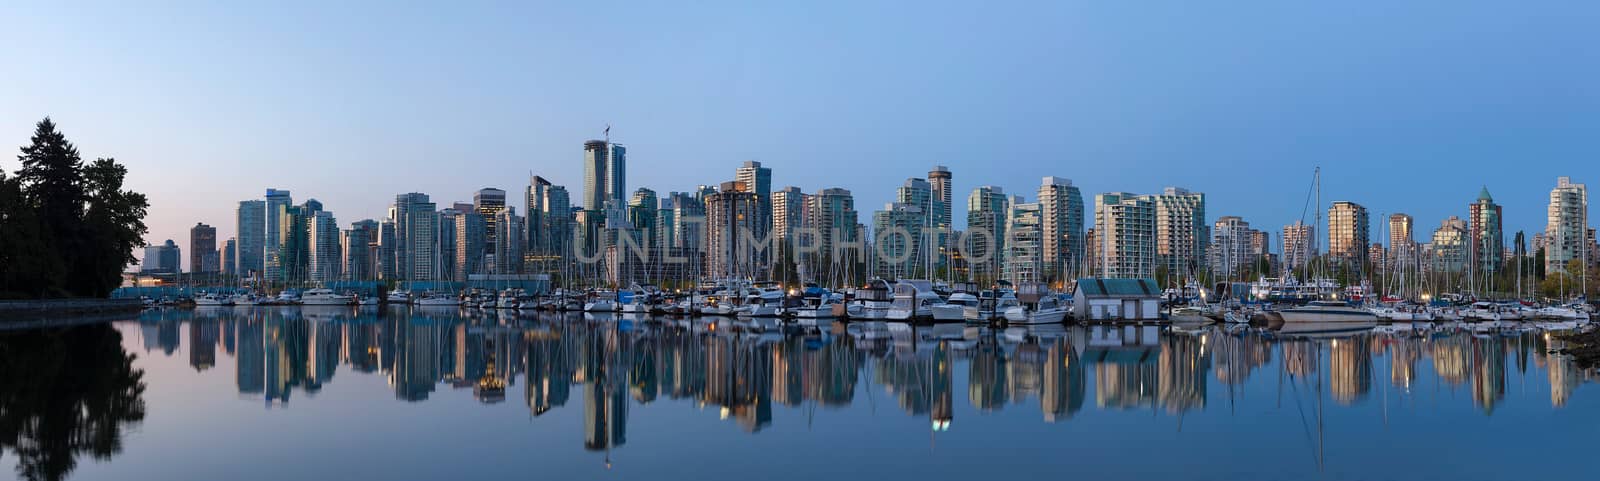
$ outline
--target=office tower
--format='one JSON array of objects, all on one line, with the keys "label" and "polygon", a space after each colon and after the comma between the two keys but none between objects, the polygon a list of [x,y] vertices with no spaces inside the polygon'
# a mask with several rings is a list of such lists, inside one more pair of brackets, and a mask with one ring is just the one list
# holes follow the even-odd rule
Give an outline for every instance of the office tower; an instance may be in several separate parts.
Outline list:
[{"label": "office tower", "polygon": [[397,246],[396,227],[393,217],[380,221],[378,229],[378,236],[376,240],[376,256],[374,263],[378,278],[382,280],[398,279]]},{"label": "office tower", "polygon": [[1452,216],[1442,222],[1440,227],[1434,231],[1431,245],[1432,255],[1431,262],[1433,272],[1453,273],[1462,272],[1467,264],[1470,241],[1467,222],[1456,216]]},{"label": "office tower", "polygon": [[697,193],[672,193],[673,218],[672,235],[674,243],[671,247],[683,248],[699,252],[705,250],[705,237],[706,233],[704,224],[706,213],[704,197]]},{"label": "office tower", "polygon": [[372,247],[376,241],[379,225],[376,221],[368,219],[351,223],[350,228],[342,232],[341,249],[343,256],[341,270],[343,279],[357,281],[373,280],[377,277],[375,267]]},{"label": "office tower", "polygon": [[668,197],[661,198],[655,213],[656,223],[654,230],[649,235],[652,246],[658,246],[662,248],[672,248],[676,243],[675,234],[676,221],[675,217],[676,207],[676,193],[669,193]]},{"label": "office tower", "polygon": [[1319,251],[1315,243],[1315,226],[1305,224],[1299,220],[1295,223],[1284,227],[1281,236],[1283,243],[1283,261],[1285,269],[1296,269],[1305,267],[1311,259],[1319,255]]},{"label": "office tower", "polygon": [[[1096,260],[1101,277],[1118,278],[1153,278],[1157,257],[1157,226],[1155,200],[1150,196],[1143,196],[1127,193],[1105,193],[1096,196],[1096,250],[1100,258]],[[1178,209],[1169,207],[1169,214],[1176,213]],[[1172,199],[1176,203],[1181,199]]]},{"label": "office tower", "polygon": [[1389,215],[1388,223],[1389,233],[1389,253],[1388,260],[1391,267],[1415,267],[1417,261],[1416,252],[1416,244],[1413,234],[1413,218],[1409,215],[1401,213]]},{"label": "office tower", "polygon": [[931,201],[930,224],[935,227],[941,227],[947,230],[953,229],[952,214],[952,172],[945,166],[939,165],[933,167],[927,178],[930,187]]},{"label": "office tower", "polygon": [[214,227],[198,222],[190,231],[190,273],[219,273],[218,261],[214,258],[216,251],[216,231]]},{"label": "office tower", "polygon": [[[441,208],[438,212],[438,220],[435,239],[437,258],[434,270],[438,279],[456,281],[461,281],[466,279],[457,277],[456,258],[454,251],[457,244],[456,218],[463,213],[478,212],[474,204],[465,202],[455,202],[449,207]],[[488,246],[487,237],[492,232],[486,228],[477,235],[483,239],[482,248],[476,255],[482,259],[486,266],[493,264],[492,253]],[[474,275],[484,272],[469,272]]]},{"label": "office tower", "polygon": [[[1270,233],[1266,231],[1252,229],[1251,234],[1251,254],[1252,258],[1251,262],[1259,262],[1260,259],[1269,259],[1272,255],[1272,244],[1270,238]],[[1267,272],[1272,271],[1268,268]]]},{"label": "office tower", "polygon": [[458,214],[454,218],[454,267],[453,278],[462,281],[467,280],[470,275],[481,274],[485,272],[486,222],[482,215],[475,210]]},{"label": "office tower", "polygon": [[896,202],[887,204],[884,209],[873,213],[873,237],[872,241],[873,275],[887,279],[906,278],[927,278],[924,253],[923,233],[926,214],[922,207],[905,203]]},{"label": "office tower", "polygon": [[270,282],[282,282],[284,278],[280,256],[283,245],[281,220],[285,212],[292,204],[292,196],[289,190],[266,189],[263,218],[264,219],[263,250],[263,271],[264,279]]},{"label": "office tower", "polygon": [[760,218],[760,203],[758,195],[745,190],[746,185],[738,182],[725,182],[719,192],[706,196],[706,236],[707,268],[709,275],[720,278],[745,278],[763,275],[767,270],[754,251],[765,247],[752,245],[746,240],[752,238],[758,241],[764,237],[764,230],[757,223]]},{"label": "office tower", "polygon": [[1038,200],[1042,222],[1042,280],[1052,280],[1058,282],[1075,277],[1080,273],[1083,253],[1084,209],[1082,196],[1078,188],[1067,178],[1050,176],[1044,178],[1038,192]]},{"label": "office tower", "polygon": [[341,249],[341,231],[332,213],[327,211],[316,211],[309,220],[309,278],[315,281],[326,282],[339,280],[342,273],[343,257]]},{"label": "office tower", "polygon": [[180,263],[181,255],[180,248],[170,238],[164,244],[146,247],[143,261],[141,265],[140,272],[144,274],[180,274]]},{"label": "office tower", "polygon": [[1544,234],[1546,273],[1564,272],[1569,261],[1590,256],[1586,245],[1587,215],[1587,193],[1585,184],[1571,182],[1570,177],[1558,177],[1558,186],[1551,190],[1547,213],[1547,224]]},{"label": "office tower", "polygon": [[1043,255],[1046,242],[1045,238],[1043,206],[1039,203],[1014,203],[1009,205],[1005,233],[1006,242],[1003,259],[1005,279],[1015,284],[1031,283],[1044,281],[1044,264]]},{"label": "office tower", "polygon": [[1328,227],[1329,255],[1336,261],[1352,264],[1359,271],[1361,262],[1365,259],[1369,238],[1369,220],[1366,208],[1358,204],[1347,201],[1335,201],[1328,211]]},{"label": "office tower", "polygon": [[1215,221],[1212,231],[1213,236],[1210,246],[1210,268],[1214,275],[1222,279],[1243,280],[1256,258],[1252,253],[1253,233],[1249,223],[1237,216],[1222,216]]},{"label": "office tower", "polygon": [[391,210],[395,227],[395,240],[396,278],[404,280],[433,280],[437,278],[434,270],[435,264],[438,216],[435,210],[436,206],[426,194],[418,193],[399,194]]},{"label": "office tower", "polygon": [[1002,273],[1001,268],[1004,256],[1002,251],[1005,244],[1005,229],[1009,213],[1008,199],[1002,188],[995,186],[979,186],[971,192],[967,200],[967,231],[964,242],[973,279],[981,282],[997,280]]},{"label": "office tower", "polygon": [[743,185],[745,191],[755,194],[758,199],[761,219],[757,220],[757,224],[767,226],[763,228],[769,230],[772,222],[770,215],[772,207],[771,198],[771,168],[762,167],[761,163],[756,161],[747,161],[735,172],[735,182]]},{"label": "office tower", "polygon": [[552,183],[539,176],[530,176],[529,184],[525,189],[525,218],[527,231],[523,234],[525,248],[531,253],[543,252],[548,244],[549,233],[546,226],[545,213],[546,198]]},{"label": "office tower", "polygon": [[[792,246],[795,230],[806,226],[808,196],[798,187],[789,186],[774,191],[771,198],[772,212],[772,233],[774,240],[787,250]],[[812,243],[817,241],[812,239],[805,239],[804,242]]]},{"label": "office tower", "polygon": [[660,202],[656,192],[650,189],[641,187],[635,191],[629,200],[627,209],[628,223],[632,230],[631,234],[634,238],[635,244],[643,247],[652,246],[654,230],[657,226],[657,210]]},{"label": "office tower", "polygon": [[1156,259],[1175,276],[1195,276],[1206,261],[1206,244],[1209,240],[1209,227],[1205,221],[1205,194],[1174,187],[1167,187],[1162,194],[1145,196],[1154,206]]},{"label": "office tower", "polygon": [[[497,232],[496,224],[499,212],[503,211],[507,208],[504,190],[492,188],[484,188],[475,193],[472,207],[483,216],[485,223],[485,249],[490,252],[496,252]],[[518,233],[519,238],[522,233]]]},{"label": "office tower", "polygon": [[523,248],[520,236],[515,234],[525,231],[523,217],[516,215],[514,208],[508,207],[496,214],[495,227],[499,231],[495,233],[496,242],[494,249],[495,268],[493,272],[497,274],[520,274],[522,270]]},{"label": "office tower", "polygon": [[606,188],[607,200],[615,205],[620,206],[624,204],[624,197],[628,192],[626,185],[626,149],[623,145],[613,142],[608,144],[606,176]]},{"label": "office tower", "polygon": [[1469,265],[1483,273],[1495,273],[1499,271],[1504,260],[1504,236],[1502,228],[1501,205],[1495,204],[1485,185],[1476,201],[1469,205]]},{"label": "office tower", "polygon": [[584,201],[582,205],[583,210],[598,211],[603,209],[609,196],[607,190],[608,183],[609,155],[608,142],[601,140],[590,140],[585,143],[584,148],[585,153],[584,162]]},{"label": "office tower", "polygon": [[313,199],[298,206],[289,206],[282,210],[279,216],[279,233],[280,245],[278,252],[282,276],[281,280],[285,282],[297,282],[306,280],[309,273],[311,244],[310,229],[312,217],[321,210],[321,204]]},{"label": "office tower", "polygon": [[225,275],[237,275],[237,257],[238,251],[236,238],[231,237],[226,239],[220,253],[222,272]]},{"label": "office tower", "polygon": [[257,276],[262,274],[264,257],[263,246],[266,241],[266,202],[261,200],[247,200],[239,202],[236,215],[237,231],[237,248],[235,274],[242,276]]}]

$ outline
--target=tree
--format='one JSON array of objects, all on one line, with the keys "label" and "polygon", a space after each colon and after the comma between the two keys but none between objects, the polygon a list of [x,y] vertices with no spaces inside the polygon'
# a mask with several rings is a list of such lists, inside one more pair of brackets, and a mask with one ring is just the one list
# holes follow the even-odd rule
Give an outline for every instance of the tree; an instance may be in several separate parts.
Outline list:
[{"label": "tree", "polygon": [[88,245],[82,260],[74,271],[76,278],[69,284],[75,293],[99,297],[107,295],[120,284],[122,268],[137,261],[133,254],[135,249],[144,245],[143,239],[148,230],[142,219],[147,214],[148,202],[144,194],[122,189],[127,169],[110,158],[99,158],[83,170],[88,201],[83,224],[84,240]]}]

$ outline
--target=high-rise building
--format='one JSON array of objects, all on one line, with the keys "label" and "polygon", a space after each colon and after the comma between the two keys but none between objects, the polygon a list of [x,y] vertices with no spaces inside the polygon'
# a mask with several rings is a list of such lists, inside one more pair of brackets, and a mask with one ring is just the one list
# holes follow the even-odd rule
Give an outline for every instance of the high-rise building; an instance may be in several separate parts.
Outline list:
[{"label": "high-rise building", "polygon": [[182,255],[179,247],[174,241],[167,239],[164,244],[145,247],[145,253],[140,272],[147,274],[178,274],[181,270],[180,261]]},{"label": "high-rise building", "polygon": [[1044,177],[1038,192],[1043,235],[1041,239],[1042,251],[1041,266],[1043,270],[1041,280],[1063,281],[1076,278],[1082,271],[1084,216],[1083,200],[1079,189],[1067,178],[1050,176]]},{"label": "high-rise building", "polygon": [[1205,194],[1176,187],[1167,187],[1162,194],[1144,196],[1154,205],[1156,258],[1159,266],[1166,266],[1174,275],[1193,276],[1206,264],[1206,245],[1210,240],[1209,227],[1205,220]]},{"label": "high-rise building", "polygon": [[735,182],[725,182],[719,192],[706,196],[705,201],[707,269],[710,275],[720,278],[744,278],[761,275],[766,269],[755,252],[764,247],[749,245],[748,239],[760,240],[765,237],[764,229],[757,224],[762,217],[759,197],[755,193],[746,191],[746,184]]},{"label": "high-rise building", "polygon": [[292,204],[292,196],[289,190],[267,189],[265,196],[263,217],[264,221],[263,248],[263,275],[266,280],[274,282],[282,282],[284,278],[280,256],[283,245],[281,220],[285,212]]},{"label": "high-rise building", "polygon": [[694,194],[679,192],[675,192],[671,194],[672,203],[672,243],[670,247],[687,249],[696,252],[704,251],[705,234],[704,223],[706,212],[702,198]]},{"label": "high-rise building", "polygon": [[[436,260],[433,270],[439,280],[462,281],[466,279],[456,277],[457,270],[455,266],[456,257],[453,253],[457,243],[456,218],[460,215],[471,212],[478,212],[473,203],[455,202],[449,207],[438,209],[434,244],[436,255]],[[483,232],[478,235],[485,239],[480,251],[475,254],[486,262],[492,262],[492,251],[488,250],[487,237],[490,232],[486,227]]]},{"label": "high-rise building", "polygon": [[1328,210],[1328,229],[1329,255],[1337,261],[1353,264],[1354,268],[1359,269],[1362,262],[1366,257],[1369,240],[1369,220],[1366,208],[1353,202],[1336,200]]},{"label": "high-rise building", "polygon": [[1382,243],[1373,242],[1369,247],[1367,251],[1367,260],[1369,265],[1376,266],[1383,266],[1387,265],[1388,252]]},{"label": "high-rise building", "polygon": [[1014,203],[1009,205],[1005,233],[1006,242],[1003,258],[1005,279],[1015,284],[1031,283],[1044,281],[1044,254],[1047,243],[1045,225],[1046,221],[1041,203]]},{"label": "high-rise building", "polygon": [[997,280],[1002,273],[1001,267],[1004,259],[1005,231],[1010,210],[1007,197],[1002,188],[997,186],[979,186],[971,192],[967,200],[967,230],[964,242],[972,277],[980,282]]},{"label": "high-rise building", "polygon": [[1432,255],[1431,262],[1433,272],[1444,272],[1451,273],[1462,272],[1467,264],[1470,240],[1468,230],[1467,222],[1456,216],[1452,216],[1442,222],[1440,227],[1434,231],[1431,245]]},{"label": "high-rise building", "polygon": [[886,205],[884,209],[873,213],[873,274],[878,277],[889,278],[926,277],[926,267],[924,263],[922,239],[926,215],[922,208],[911,204],[897,202]]},{"label": "high-rise building", "polygon": [[395,225],[395,273],[398,279],[407,280],[437,280],[435,267],[438,262],[436,248],[439,216],[436,211],[436,204],[430,200],[428,195],[420,193],[399,194],[392,209],[392,220]]},{"label": "high-rise building", "polygon": [[380,227],[377,221],[367,219],[352,223],[349,229],[344,231],[341,241],[341,249],[343,253],[342,274],[343,279],[359,281],[374,280],[378,277],[374,262],[378,231]]},{"label": "high-rise building", "polygon": [[453,277],[458,280],[467,280],[469,275],[482,274],[487,271],[485,253],[486,240],[485,236],[487,232],[485,228],[486,222],[482,214],[474,211],[457,214],[454,218],[453,230],[455,231],[453,253],[455,259]]},{"label": "high-rise building", "polygon": [[[1100,258],[1094,260],[1102,277],[1117,278],[1148,278],[1154,275],[1157,257],[1157,214],[1154,199],[1150,196],[1140,196],[1128,193],[1105,193],[1096,196],[1095,206],[1097,243],[1096,250]],[[1182,229],[1181,225],[1169,224],[1168,228],[1175,232]],[[1168,214],[1177,214],[1180,209],[1169,206]],[[1172,204],[1179,204],[1183,200],[1176,198],[1167,201]],[[1180,244],[1174,241],[1173,246]]]},{"label": "high-rise building", "polygon": [[202,223],[198,223],[191,228],[190,251],[190,273],[216,273],[220,272],[219,260],[215,258],[217,249],[216,244],[216,228]]},{"label": "high-rise building", "polygon": [[316,211],[309,220],[309,279],[324,282],[340,280],[342,274],[343,258],[341,250],[341,231],[337,222],[330,211]]},{"label": "high-rise building", "polygon": [[1498,273],[1504,261],[1504,253],[1505,247],[1501,213],[1502,207],[1494,202],[1485,185],[1476,201],[1469,205],[1469,214],[1468,225],[1470,241],[1469,248],[1469,265],[1483,273]]},{"label": "high-rise building", "polygon": [[931,204],[930,214],[930,226],[947,230],[953,229],[952,216],[952,173],[946,166],[936,165],[928,174],[927,180],[930,186]]},{"label": "high-rise building", "polygon": [[842,267],[852,267],[865,253],[850,249],[845,249],[844,246],[861,242],[858,213],[854,208],[854,200],[851,191],[841,188],[826,188],[810,196],[806,224],[818,230],[819,255],[828,260],[830,265],[821,265],[821,261],[812,264],[813,272],[840,273]]},{"label": "high-rise building", "polygon": [[[485,250],[492,253],[499,251],[496,247],[498,229],[496,224],[499,213],[507,209],[505,190],[493,188],[484,188],[475,193],[472,208],[481,214],[485,223]],[[520,232],[516,234],[520,238],[522,234]]]},{"label": "high-rise building", "polygon": [[382,280],[399,279],[398,274],[399,270],[398,266],[396,226],[393,216],[379,222],[376,251],[377,255],[373,260],[378,278]]},{"label": "high-rise building", "polygon": [[1587,223],[1587,192],[1585,184],[1571,182],[1570,177],[1558,177],[1558,185],[1551,191],[1547,214],[1547,224],[1544,234],[1546,272],[1564,272],[1568,261],[1587,257],[1586,239]]},{"label": "high-rise building", "polygon": [[608,142],[601,140],[590,140],[585,143],[583,207],[584,210],[597,211],[603,210],[606,202],[610,198],[607,189],[609,182],[608,170],[610,166]]},{"label": "high-rise building", "polygon": [[237,275],[237,242],[236,238],[231,237],[226,239],[219,254],[221,260],[222,274],[230,276]]},{"label": "high-rise building", "polygon": [[656,192],[650,189],[641,187],[634,192],[628,203],[628,224],[631,229],[629,233],[634,239],[634,243],[642,248],[654,246],[655,231],[658,225],[658,209],[660,202]]},{"label": "high-rise building", "polygon": [[1248,222],[1237,216],[1222,216],[1215,221],[1212,231],[1213,238],[1210,243],[1210,269],[1218,278],[1242,281],[1257,258],[1252,251],[1254,232]]},{"label": "high-rise building", "polygon": [[[796,233],[796,229],[806,227],[808,196],[798,187],[789,186],[777,190],[772,193],[772,234],[774,239],[787,251],[793,244],[793,237]],[[805,239],[806,242],[818,242],[813,239]]]},{"label": "high-rise building", "polygon": [[494,226],[499,231],[494,233],[497,240],[494,246],[495,250],[493,258],[495,259],[494,274],[518,274],[522,272],[523,260],[523,247],[517,234],[526,230],[523,226],[524,218],[515,214],[514,208],[508,207],[496,214],[497,218]]},{"label": "high-rise building", "polygon": [[1388,222],[1389,230],[1389,259],[1390,267],[1415,267],[1417,262],[1416,249],[1416,244],[1413,233],[1413,219],[1409,214],[1397,213],[1389,216]]},{"label": "high-rise building", "polygon": [[1304,268],[1314,258],[1320,255],[1316,242],[1315,231],[1315,226],[1306,224],[1301,221],[1297,221],[1293,224],[1284,226],[1281,236],[1283,244],[1283,266],[1286,270]]},{"label": "high-rise building", "polygon": [[771,190],[772,192],[771,177],[772,173],[770,168],[764,167],[758,161],[747,161],[735,172],[735,182],[744,185],[745,191],[757,195],[760,210],[758,214],[761,218],[756,220],[757,224],[770,228],[772,221],[770,217],[772,207]]},{"label": "high-rise building", "polygon": [[266,240],[265,234],[267,226],[265,201],[259,200],[239,201],[236,215],[237,231],[237,248],[234,270],[238,276],[258,276],[262,274],[263,264],[263,246]]},{"label": "high-rise building", "polygon": [[282,210],[278,220],[280,245],[278,253],[283,282],[300,282],[308,279],[311,260],[311,223],[313,218],[322,208],[322,204],[313,198],[298,206],[289,206]]},{"label": "high-rise building", "polygon": [[607,200],[617,206],[623,205],[624,197],[628,194],[626,179],[627,164],[626,159],[626,148],[621,144],[612,142],[607,145],[608,149],[606,175],[606,190]]}]

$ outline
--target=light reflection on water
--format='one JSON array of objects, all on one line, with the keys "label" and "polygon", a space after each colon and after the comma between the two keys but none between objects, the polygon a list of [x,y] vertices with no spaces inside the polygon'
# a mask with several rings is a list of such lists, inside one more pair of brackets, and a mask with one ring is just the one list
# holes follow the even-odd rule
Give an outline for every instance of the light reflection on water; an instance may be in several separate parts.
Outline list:
[{"label": "light reflection on water", "polygon": [[[446,438],[505,445],[527,457],[534,442],[547,454],[581,448],[578,455],[539,455],[538,471],[594,477],[593,466],[642,468],[636,474],[723,479],[743,476],[733,464],[684,463],[682,453],[703,450],[731,455],[814,457],[818,462],[762,474],[772,479],[808,479],[843,468],[854,473],[916,474],[929,478],[960,478],[1071,465],[1074,472],[1153,479],[1209,473],[1228,478],[1325,476],[1336,478],[1405,477],[1405,473],[1502,480],[1532,471],[1431,466],[1428,453],[1453,456],[1501,442],[1486,426],[1520,426],[1550,435],[1551,426],[1594,424],[1592,409],[1561,409],[1574,401],[1597,405],[1574,393],[1595,377],[1548,350],[1559,341],[1537,330],[1476,334],[1454,327],[1297,339],[1255,329],[1217,327],[1183,331],[1157,326],[1064,326],[1001,330],[951,325],[916,327],[878,322],[758,328],[729,319],[659,319],[571,314],[459,314],[455,310],[306,308],[212,308],[148,311],[136,322],[115,323],[136,368],[148,370],[151,410],[123,443],[141,452],[140,457],[113,455],[72,477],[118,479],[196,474],[159,461],[206,449],[160,435],[179,416],[189,429],[227,431],[234,420],[308,411],[307,425],[287,424],[272,438],[317,443],[314,437],[370,424],[407,431],[400,438],[370,437],[368,442],[433,446],[432,456],[471,458],[478,448],[449,448]],[[459,463],[444,474],[489,476],[514,471],[510,464]],[[1001,454],[1012,461],[980,468],[939,454]],[[372,464],[346,444],[347,456],[322,461],[338,472]],[[431,432],[388,407],[427,406]],[[1383,440],[1410,444],[1392,463],[1370,445]],[[436,478],[395,459],[390,478]],[[870,460],[839,456],[838,447],[858,444],[877,453]],[[1112,466],[1139,461],[1153,451],[1174,466]],[[232,417],[191,415],[226,409]],[[232,477],[268,476],[249,469]],[[705,429],[730,423],[738,429]]]}]

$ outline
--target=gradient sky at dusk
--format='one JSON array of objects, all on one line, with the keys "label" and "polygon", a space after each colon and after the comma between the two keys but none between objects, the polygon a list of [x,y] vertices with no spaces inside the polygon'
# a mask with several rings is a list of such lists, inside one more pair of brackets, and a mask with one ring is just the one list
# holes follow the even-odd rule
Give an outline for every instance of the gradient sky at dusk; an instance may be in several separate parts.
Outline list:
[{"label": "gradient sky at dusk", "polygon": [[[1600,3],[1586,1],[1261,2],[1219,2],[688,2],[453,3],[423,7],[378,2],[214,3],[145,7],[115,3],[0,5],[0,147],[23,146],[38,119],[51,115],[87,157],[114,156],[131,168],[130,186],[151,196],[149,242],[187,241],[187,229],[200,220],[232,237],[236,203],[273,187],[293,190],[296,202],[316,197],[344,223],[381,216],[396,193],[421,191],[444,205],[491,185],[519,196],[530,170],[580,192],[582,143],[612,124],[612,138],[629,146],[629,190],[643,185],[665,193],[728,180],[742,161],[755,159],[774,169],[773,186],[850,188],[866,223],[900,183],[941,163],[953,169],[958,200],[976,185],[991,184],[1032,197],[1042,175],[1068,176],[1086,192],[1152,192],[1173,184],[1208,193],[1208,216],[1235,215],[1273,231],[1299,218],[1314,165],[1324,167],[1324,201],[1351,200],[1367,205],[1373,216],[1403,211],[1416,216],[1420,240],[1449,215],[1462,215],[1485,183],[1505,209],[1506,231],[1543,229],[1545,203],[1558,175],[1594,185],[1600,144]],[[0,158],[0,169],[15,171],[14,150]]]}]

